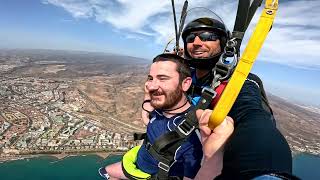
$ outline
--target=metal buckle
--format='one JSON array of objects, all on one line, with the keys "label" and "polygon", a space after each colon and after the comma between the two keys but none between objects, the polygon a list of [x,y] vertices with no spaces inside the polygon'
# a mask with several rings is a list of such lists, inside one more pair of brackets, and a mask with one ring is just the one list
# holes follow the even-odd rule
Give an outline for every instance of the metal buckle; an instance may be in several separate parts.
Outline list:
[{"label": "metal buckle", "polygon": [[170,166],[162,162],[159,162],[158,165],[159,168],[167,172],[170,170]]},{"label": "metal buckle", "polygon": [[213,96],[215,96],[217,93],[210,87],[203,87],[202,89],[202,93],[206,91],[207,92],[211,94]]},{"label": "metal buckle", "polygon": [[185,131],[180,127],[186,120],[185,118],[177,127],[180,132],[186,136],[188,136],[195,128],[195,126],[191,126],[193,127],[189,130],[187,131]]},{"label": "metal buckle", "polygon": [[145,145],[146,149],[149,150],[152,145],[150,144],[152,143],[147,142]]},{"label": "metal buckle", "polygon": [[[214,91],[211,87],[204,87],[202,90],[202,96],[204,93],[205,92],[211,96],[211,97],[210,101],[216,97],[217,93],[218,92]],[[202,97],[200,100],[202,101],[200,102],[198,102],[203,104],[207,103],[208,99]]]},{"label": "metal buckle", "polygon": [[237,43],[236,38],[231,38],[227,43],[225,48],[219,59],[220,60],[216,63],[213,73],[214,71],[214,78],[217,74],[218,75],[222,76],[217,79],[221,81],[228,79],[231,75],[238,62],[238,53],[236,48]]}]

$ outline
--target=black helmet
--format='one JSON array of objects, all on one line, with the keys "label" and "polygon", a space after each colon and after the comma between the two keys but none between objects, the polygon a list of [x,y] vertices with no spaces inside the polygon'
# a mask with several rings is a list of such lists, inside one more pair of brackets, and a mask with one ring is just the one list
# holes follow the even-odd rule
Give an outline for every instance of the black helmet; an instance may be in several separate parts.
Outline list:
[{"label": "black helmet", "polygon": [[194,20],[187,24],[183,30],[182,34],[182,38],[184,43],[184,55],[187,60],[187,61],[191,67],[202,69],[212,69],[215,65],[216,63],[219,59],[222,53],[221,52],[212,57],[197,59],[199,58],[192,58],[189,54],[187,50],[186,36],[191,32],[199,30],[209,30],[217,33],[219,36],[220,43],[221,49],[223,51],[224,48],[229,37],[229,32],[224,24],[221,19],[216,19],[205,17],[201,18],[199,18]]}]

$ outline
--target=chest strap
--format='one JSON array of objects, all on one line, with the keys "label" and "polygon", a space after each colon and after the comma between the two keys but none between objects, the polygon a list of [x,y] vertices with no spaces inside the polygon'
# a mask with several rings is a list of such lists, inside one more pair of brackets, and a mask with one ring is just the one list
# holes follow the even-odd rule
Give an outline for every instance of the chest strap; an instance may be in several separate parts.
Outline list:
[{"label": "chest strap", "polygon": [[196,110],[201,109],[206,109],[211,105],[212,99],[216,96],[216,92],[210,88],[203,88],[202,94],[199,102],[194,109],[190,110],[186,115],[185,119],[178,125],[177,125],[175,129],[169,132],[164,134],[157,139],[152,145],[146,138],[144,142],[149,153],[159,162],[158,164],[159,170],[156,176],[159,179],[168,179],[170,175],[168,175],[170,168],[175,162],[175,154],[177,150],[186,140],[191,135],[193,131],[199,127],[198,121],[196,115]]}]

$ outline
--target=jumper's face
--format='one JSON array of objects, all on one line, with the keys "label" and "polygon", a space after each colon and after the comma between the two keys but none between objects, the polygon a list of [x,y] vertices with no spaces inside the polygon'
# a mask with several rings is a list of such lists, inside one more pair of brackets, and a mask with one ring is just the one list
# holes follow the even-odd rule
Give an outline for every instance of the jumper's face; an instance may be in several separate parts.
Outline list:
[{"label": "jumper's face", "polygon": [[156,109],[170,109],[176,105],[182,98],[183,94],[183,89],[182,91],[181,83],[179,80],[179,74],[176,69],[177,65],[173,62],[167,61],[160,61],[152,64],[150,70],[146,84],[146,87],[149,93],[151,100],[151,105]]}]

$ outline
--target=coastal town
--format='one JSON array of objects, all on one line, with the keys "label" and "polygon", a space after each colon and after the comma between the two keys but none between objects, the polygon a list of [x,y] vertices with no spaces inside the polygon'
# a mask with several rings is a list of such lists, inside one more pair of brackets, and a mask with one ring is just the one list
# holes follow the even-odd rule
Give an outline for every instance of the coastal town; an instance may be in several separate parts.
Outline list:
[{"label": "coastal town", "polygon": [[58,81],[31,77],[29,78],[4,78],[0,79],[0,150],[0,158],[8,158],[20,155],[47,154],[99,152],[123,152],[136,145],[138,142],[133,141],[133,134],[134,130],[141,131],[142,128],[135,127],[125,124],[122,126],[115,118],[106,115],[104,118],[109,120],[94,119],[93,117],[82,115],[81,110],[89,101],[88,97],[80,94],[78,89],[73,88],[69,85],[72,81]]},{"label": "coastal town", "polygon": [[[146,76],[146,64],[140,65],[136,64],[128,66],[125,62],[119,65],[119,59],[127,58],[113,56],[103,57],[111,61],[101,61],[101,56],[77,54],[71,55],[64,52],[54,51],[30,53],[0,51],[0,161],[4,161],[33,156],[46,155],[62,156],[78,154],[99,153],[116,153],[121,154],[142,142],[133,140],[133,132],[145,132],[145,127],[140,119],[141,107],[141,99],[143,95],[142,85]],[[320,151],[320,126],[318,121],[320,113],[312,112],[286,102],[276,97],[271,97],[271,104],[280,130],[288,141],[293,154],[304,153],[319,155]]]}]

